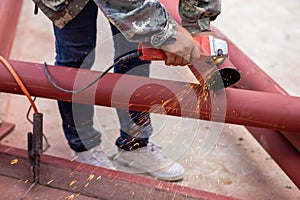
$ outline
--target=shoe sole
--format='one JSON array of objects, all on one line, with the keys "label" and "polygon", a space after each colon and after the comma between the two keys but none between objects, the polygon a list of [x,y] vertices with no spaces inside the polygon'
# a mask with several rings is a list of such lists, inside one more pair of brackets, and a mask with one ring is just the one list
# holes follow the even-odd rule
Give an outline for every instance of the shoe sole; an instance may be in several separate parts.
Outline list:
[{"label": "shoe sole", "polygon": [[[138,172],[136,173],[144,174],[148,174],[157,179],[165,181],[174,182],[182,180],[184,177],[184,173],[176,175],[176,176],[169,177],[161,176],[154,172],[147,172],[146,170],[142,170],[146,172]],[[141,169],[142,167],[137,166],[133,166],[129,161],[119,157],[118,157],[114,160],[116,161],[126,167],[127,167],[141,171]]]}]

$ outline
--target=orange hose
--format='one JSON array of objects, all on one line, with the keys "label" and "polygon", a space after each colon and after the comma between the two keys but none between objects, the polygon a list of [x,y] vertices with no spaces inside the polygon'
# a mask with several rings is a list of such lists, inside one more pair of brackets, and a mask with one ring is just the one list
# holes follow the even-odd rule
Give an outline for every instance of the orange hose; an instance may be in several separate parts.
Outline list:
[{"label": "orange hose", "polygon": [[14,69],[9,63],[6,59],[1,56],[0,55],[0,60],[9,71],[21,89],[28,99],[30,103],[31,104],[34,111],[34,113],[38,113],[38,110],[27,89],[18,75],[15,71]]}]

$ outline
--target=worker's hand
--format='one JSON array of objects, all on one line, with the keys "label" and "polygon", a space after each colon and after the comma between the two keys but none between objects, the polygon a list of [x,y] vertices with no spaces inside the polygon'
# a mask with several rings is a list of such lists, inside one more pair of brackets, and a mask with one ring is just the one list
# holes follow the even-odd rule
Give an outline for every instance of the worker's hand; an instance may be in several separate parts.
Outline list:
[{"label": "worker's hand", "polygon": [[178,27],[176,40],[173,44],[164,46],[161,46],[161,48],[164,52],[166,55],[167,59],[165,60],[165,64],[169,66],[171,65],[178,66],[184,66],[186,65],[194,62],[200,60],[200,55],[198,47],[194,40],[192,36],[186,29],[179,25]]},{"label": "worker's hand", "polygon": [[194,33],[193,32],[192,37],[198,37],[206,35],[211,35],[215,37],[216,37],[214,33],[210,31],[203,31],[205,32],[200,32]]}]

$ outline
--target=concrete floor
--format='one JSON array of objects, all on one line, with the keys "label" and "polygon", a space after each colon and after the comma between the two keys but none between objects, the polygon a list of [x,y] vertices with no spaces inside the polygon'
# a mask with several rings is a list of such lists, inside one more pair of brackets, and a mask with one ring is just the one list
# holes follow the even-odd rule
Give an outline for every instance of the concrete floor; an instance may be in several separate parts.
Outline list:
[{"label": "concrete floor", "polygon": [[[217,124],[210,122],[179,118],[161,115],[152,115],[155,133],[151,139],[160,145],[168,152],[172,151],[172,155],[178,158],[178,162],[186,168],[186,176],[184,180],[178,183],[190,187],[231,196],[243,199],[300,199],[299,191],[273,160],[262,148],[245,128],[241,126],[225,124]],[[243,0],[228,0],[223,2],[223,12],[214,24],[218,28],[287,91],[292,95],[300,96],[300,88],[296,86],[300,83],[299,68],[300,62],[297,55],[300,51],[300,24],[298,23],[300,2],[296,0],[290,0],[283,5],[281,1],[263,2],[256,0],[250,2]],[[54,63],[54,47],[52,29],[50,21],[41,13],[37,16],[33,16],[33,3],[25,0],[10,59],[41,63]],[[23,149],[27,149],[26,134],[32,128],[26,119],[26,115],[29,105],[24,96],[0,93],[0,116],[2,120],[8,121],[16,124],[15,130],[0,142],[4,144]],[[68,147],[61,128],[58,110],[55,101],[51,100],[38,98],[36,102],[39,109],[44,115],[44,131],[51,146],[46,154],[68,159],[72,159],[72,152]],[[116,152],[114,141],[118,134],[118,121],[114,109],[96,106],[95,126],[103,133],[103,144],[106,148],[107,154],[111,155]],[[99,19],[97,58],[94,70],[103,70],[111,63],[112,53],[109,30],[106,22],[100,12]],[[165,68],[160,62],[152,67],[151,76],[156,78],[173,79],[184,81],[193,81],[186,69]],[[211,147],[205,143],[205,136],[214,132],[216,143],[211,150],[206,153],[200,149],[204,146]],[[131,171],[118,165],[119,170]],[[175,150],[172,147],[182,147]],[[169,142],[170,138],[176,138]]]}]

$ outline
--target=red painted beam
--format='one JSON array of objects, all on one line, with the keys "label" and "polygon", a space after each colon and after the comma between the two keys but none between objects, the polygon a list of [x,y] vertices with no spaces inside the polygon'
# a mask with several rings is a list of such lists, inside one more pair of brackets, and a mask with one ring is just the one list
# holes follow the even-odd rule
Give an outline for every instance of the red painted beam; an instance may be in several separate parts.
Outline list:
[{"label": "red painted beam", "polygon": [[[246,127],[257,140],[297,186],[300,189],[300,174],[299,170],[295,169],[296,166],[300,166],[300,135],[295,133],[287,132],[281,132],[260,128]],[[244,53],[235,45],[224,35],[218,29],[214,28],[213,31],[218,38],[226,40],[228,44],[230,60],[240,72],[242,77],[239,83],[240,87],[253,90],[268,92],[288,96],[287,92],[257,65]],[[284,115],[281,117],[289,121],[289,118]],[[274,107],[274,109],[284,109],[280,107]],[[291,112],[287,110],[286,113]]]},{"label": "red painted beam", "polygon": [[1,0],[0,3],[0,55],[3,57],[8,58],[10,53],[15,34],[18,21],[23,1],[24,0]]},{"label": "red painted beam", "polygon": [[300,162],[300,158],[299,151],[279,132],[267,129],[251,127],[246,128],[251,132],[253,136],[270,155],[286,174],[297,187],[300,188],[300,174],[299,170]]},{"label": "red painted beam", "polygon": [[[182,186],[175,183],[167,182],[114,170],[107,169],[86,164],[42,154],[41,157],[40,169],[41,171],[40,184],[47,187],[56,188],[78,194],[74,197],[81,199],[79,195],[83,195],[98,199],[113,199],[117,200],[130,199],[145,199],[149,200],[166,199],[195,200],[234,200],[236,198]],[[30,169],[30,164],[28,160],[28,152],[24,150],[2,145],[0,143],[0,175],[2,175],[20,180],[31,180],[32,175]],[[37,184],[31,192],[34,193],[43,189]],[[17,161],[15,164],[10,164],[12,160]]]},{"label": "red painted beam", "polygon": [[[142,77],[117,74],[108,74],[94,86],[83,92],[78,94],[72,94],[59,91],[50,84],[45,75],[42,65],[33,63],[10,61],[15,69],[33,96],[98,105],[143,111],[162,113],[161,109],[153,109],[156,105],[160,105],[164,108],[165,114],[204,120],[210,120],[235,124],[281,130],[300,131],[300,112],[300,98],[275,94],[243,90],[231,88],[226,89],[226,95],[221,92],[212,92],[208,94],[195,84],[186,83]],[[71,89],[75,86],[81,88],[100,75],[100,72],[71,68],[54,66],[49,66],[49,70],[54,78],[55,82],[64,88]],[[0,87],[0,91],[10,93],[23,94],[9,73],[1,63],[0,65],[1,72],[0,77],[1,82]],[[274,109],[274,107],[280,107],[283,109]]]},{"label": "red painted beam", "polygon": [[2,121],[2,123],[0,125],[0,141],[5,137],[15,128],[15,124],[14,124],[8,122]]}]

